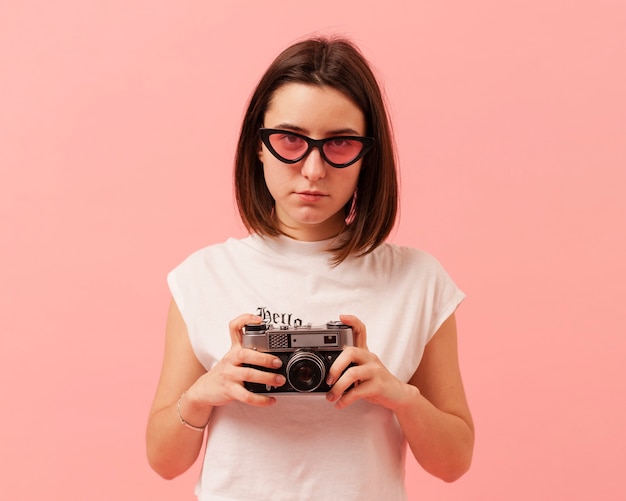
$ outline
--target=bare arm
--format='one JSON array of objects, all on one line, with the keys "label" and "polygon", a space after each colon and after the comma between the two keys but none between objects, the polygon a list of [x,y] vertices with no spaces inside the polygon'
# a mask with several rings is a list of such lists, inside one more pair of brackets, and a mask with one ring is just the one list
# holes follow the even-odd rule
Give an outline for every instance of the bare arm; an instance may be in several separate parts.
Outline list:
[{"label": "bare arm", "polygon": [[415,374],[409,383],[408,398],[395,411],[414,456],[424,469],[446,481],[454,481],[464,474],[470,467],[473,452],[474,438],[474,427],[464,390],[458,362],[457,347],[457,335],[455,318],[453,314],[446,321],[427,345],[421,362]]},{"label": "bare arm", "polygon": [[[443,324],[427,345],[421,362],[415,374],[408,383],[401,382],[384,367],[376,355],[367,350],[365,327],[356,317],[342,316],[342,321],[352,326],[355,333],[355,348],[347,348],[330,370],[331,384],[335,378],[340,378],[326,397],[341,409],[360,399],[384,406],[394,411],[409,445],[416,459],[426,471],[446,481],[454,481],[466,472],[470,465],[473,451],[474,435],[473,423],[465,395],[458,363],[456,325],[455,318],[453,314]],[[340,377],[341,372],[351,361],[357,364]],[[355,380],[359,384],[347,393],[343,393]]]},{"label": "bare arm", "polygon": [[[146,439],[148,460],[153,469],[166,478],[172,478],[187,470],[196,460],[202,445],[203,434],[181,425],[177,412],[176,405],[181,394],[206,372],[194,354],[188,338],[186,326],[174,301],[172,299],[168,315],[166,329],[166,339],[164,356],[160,379],[149,416]],[[211,409],[207,408],[204,413],[198,412],[184,414],[186,420],[193,425],[201,426],[208,421]]]},{"label": "bare arm", "polygon": [[284,382],[284,378],[268,372],[242,367],[243,363],[269,367],[280,366],[280,358],[241,348],[241,330],[246,323],[259,322],[258,318],[248,314],[240,316],[230,322],[231,349],[208,373],[197,359],[190,343],[186,326],[177,306],[172,299],[168,315],[164,358],[160,378],[149,417],[146,436],[147,457],[152,468],[165,478],[174,478],[188,469],[196,460],[201,449],[204,433],[184,426],[179,418],[177,406],[180,398],[180,414],[187,423],[202,428],[209,420],[215,406],[224,405],[235,399],[256,406],[272,405],[276,399],[246,391],[242,381],[248,381],[281,386]]}]

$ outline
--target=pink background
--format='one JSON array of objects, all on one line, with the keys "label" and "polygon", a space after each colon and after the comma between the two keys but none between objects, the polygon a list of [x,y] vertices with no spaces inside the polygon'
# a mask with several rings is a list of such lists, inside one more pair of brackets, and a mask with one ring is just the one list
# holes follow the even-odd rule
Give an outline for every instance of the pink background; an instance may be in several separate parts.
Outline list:
[{"label": "pink background", "polygon": [[171,483],[151,472],[144,456],[144,427],[160,366],[167,302],[166,273],[195,248],[243,234],[232,198],[231,169],[234,144],[248,94],[271,59],[293,40],[314,31],[348,34],[359,44],[378,70],[390,101],[402,166],[402,217],[393,241],[426,249],[438,257],[469,296],[459,311],[461,364],[478,432],[474,466],[458,483],[448,485],[427,476],[410,460],[407,469],[410,499],[465,500],[548,500],[624,499],[626,316],[625,216],[626,156],[626,4],[621,0],[589,2],[498,0],[415,2],[159,1],[155,0],[61,1],[5,0],[0,4],[0,327],[0,495],[1,499],[126,500],[191,500],[198,467]]}]

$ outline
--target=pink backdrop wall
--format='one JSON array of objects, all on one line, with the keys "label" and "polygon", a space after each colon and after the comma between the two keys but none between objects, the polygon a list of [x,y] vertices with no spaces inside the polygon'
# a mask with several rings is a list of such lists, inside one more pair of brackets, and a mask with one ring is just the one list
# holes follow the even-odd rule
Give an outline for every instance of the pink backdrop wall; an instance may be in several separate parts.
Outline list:
[{"label": "pink backdrop wall", "polygon": [[144,459],[144,427],[160,365],[168,293],[164,277],[169,270],[195,248],[243,234],[232,200],[231,169],[234,144],[244,106],[253,85],[271,59],[293,40],[314,31],[344,33],[356,40],[379,71],[390,101],[402,164],[402,217],[393,241],[432,251],[446,266],[469,297],[459,311],[461,362],[478,432],[473,470],[451,486],[426,476],[411,460],[406,469],[411,500],[623,499],[626,335],[625,197],[626,173],[626,5],[622,0],[586,2],[543,1],[335,2],[214,2],[111,0],[106,2],[6,0],[0,4],[0,392],[0,495],[1,499],[128,500],[190,499],[198,468],[169,483],[155,476]]}]

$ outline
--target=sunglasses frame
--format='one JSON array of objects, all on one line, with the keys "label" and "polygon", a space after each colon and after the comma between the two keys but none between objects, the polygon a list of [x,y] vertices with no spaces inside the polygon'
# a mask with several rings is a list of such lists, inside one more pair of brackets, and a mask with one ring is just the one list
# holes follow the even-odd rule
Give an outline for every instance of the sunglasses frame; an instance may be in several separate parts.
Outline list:
[{"label": "sunglasses frame", "polygon": [[[294,164],[300,162],[310,153],[313,148],[317,148],[325,162],[337,169],[345,168],[353,164],[362,158],[374,145],[375,139],[371,137],[361,136],[334,136],[323,139],[313,139],[309,137],[289,130],[266,128],[260,128],[258,131],[262,142],[275,157],[282,162],[288,164]],[[329,160],[323,150],[324,145],[329,142],[338,139],[356,140],[364,146],[355,158],[348,162],[339,164]],[[287,159],[278,154],[270,142],[270,136],[278,133],[288,134],[300,138],[306,142],[308,146],[305,152],[299,157],[293,160]]]}]

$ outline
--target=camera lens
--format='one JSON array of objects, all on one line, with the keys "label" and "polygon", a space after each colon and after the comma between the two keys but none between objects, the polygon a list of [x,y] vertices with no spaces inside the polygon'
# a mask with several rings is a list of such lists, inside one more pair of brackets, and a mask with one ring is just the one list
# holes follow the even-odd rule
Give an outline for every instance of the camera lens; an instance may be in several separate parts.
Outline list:
[{"label": "camera lens", "polygon": [[315,372],[313,368],[308,365],[303,365],[297,368],[297,372],[294,379],[300,385],[307,387],[311,387],[315,379]]},{"label": "camera lens", "polygon": [[310,392],[319,387],[325,376],[325,366],[322,359],[314,353],[301,351],[303,352],[296,352],[290,359],[287,365],[286,370],[287,379],[290,385],[296,390],[300,392]]}]

